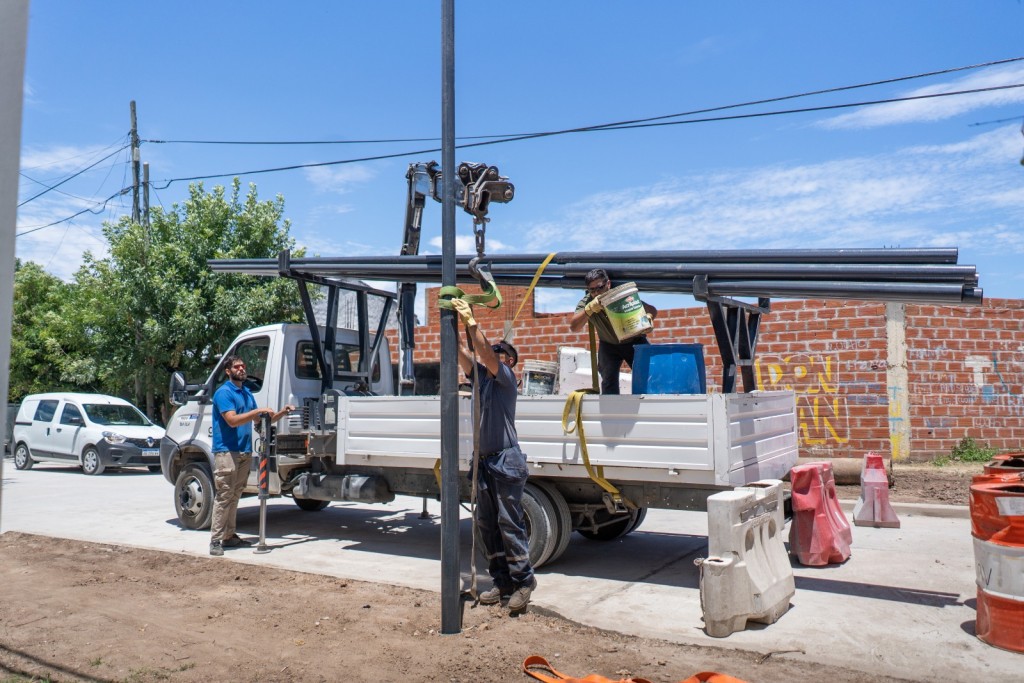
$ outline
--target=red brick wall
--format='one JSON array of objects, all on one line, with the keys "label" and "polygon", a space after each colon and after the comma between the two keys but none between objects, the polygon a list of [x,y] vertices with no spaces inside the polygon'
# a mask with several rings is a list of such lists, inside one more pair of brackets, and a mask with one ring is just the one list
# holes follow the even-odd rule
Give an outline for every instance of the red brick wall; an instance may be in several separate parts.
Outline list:
[{"label": "red brick wall", "polygon": [[[909,415],[903,415],[895,398],[902,389],[888,377],[889,354],[885,304],[812,300],[772,302],[772,311],[763,317],[758,340],[755,371],[760,389],[792,389],[797,391],[801,457],[860,457],[868,451],[890,452],[894,430],[909,422],[909,458],[922,459],[949,452],[965,435],[1002,450],[1024,450],[1024,300],[992,299],[979,308],[906,304],[906,356]],[[569,314],[534,314],[529,300],[517,321],[514,340],[522,359],[556,361],[559,346],[588,346],[586,330],[575,334],[568,330]],[[705,308],[662,309],[650,338],[653,343],[703,343],[709,391],[719,389],[723,369]],[[500,338],[522,301],[523,290],[502,289],[506,304],[496,311],[477,309],[477,318],[489,339]],[[438,362],[440,353],[438,309],[428,306],[427,323],[417,329],[416,362]],[[427,290],[427,301],[434,301],[436,290]],[[394,350],[395,332],[389,332]]]}]

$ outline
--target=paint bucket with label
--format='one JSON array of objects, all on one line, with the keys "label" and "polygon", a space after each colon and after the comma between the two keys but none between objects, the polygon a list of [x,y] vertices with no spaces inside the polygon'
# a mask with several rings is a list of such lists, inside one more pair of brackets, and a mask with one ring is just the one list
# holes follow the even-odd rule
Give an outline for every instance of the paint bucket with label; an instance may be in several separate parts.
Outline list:
[{"label": "paint bucket with label", "polygon": [[557,363],[544,361],[531,360],[524,361],[522,376],[522,395],[549,395],[554,393],[554,386],[558,368]]},{"label": "paint bucket with label", "polygon": [[640,299],[637,287],[634,282],[628,282],[604,293],[599,298],[602,305],[620,342],[648,333],[653,329],[653,324]]}]

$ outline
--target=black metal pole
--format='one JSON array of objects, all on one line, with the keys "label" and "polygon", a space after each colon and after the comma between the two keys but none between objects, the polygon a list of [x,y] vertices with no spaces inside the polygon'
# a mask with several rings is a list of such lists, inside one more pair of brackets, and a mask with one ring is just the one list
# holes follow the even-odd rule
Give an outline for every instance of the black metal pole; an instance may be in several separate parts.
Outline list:
[{"label": "black metal pole", "polygon": [[[457,334],[455,315],[451,309],[440,310],[441,367],[440,371],[441,433],[441,634],[458,634],[461,630],[459,534],[458,433]],[[454,0],[442,0],[442,285],[454,285],[456,280],[454,153],[455,147],[454,40]]]}]

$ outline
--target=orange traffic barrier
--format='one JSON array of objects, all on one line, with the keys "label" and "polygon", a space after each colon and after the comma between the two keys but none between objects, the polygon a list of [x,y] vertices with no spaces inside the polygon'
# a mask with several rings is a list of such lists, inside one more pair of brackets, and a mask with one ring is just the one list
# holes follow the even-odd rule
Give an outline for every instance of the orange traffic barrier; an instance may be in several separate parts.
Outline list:
[{"label": "orange traffic barrier", "polygon": [[[839,507],[835,492],[834,479],[831,479],[831,466],[827,463],[818,462],[793,467],[790,474],[792,493],[791,499],[793,514],[789,535],[790,551],[802,565],[819,566],[844,562],[850,557],[852,535],[845,515]],[[825,480],[826,465],[832,488],[827,487]]]},{"label": "orange traffic barrier", "polygon": [[882,454],[872,452],[865,455],[861,475],[861,490],[859,499],[855,506],[853,513],[853,521],[855,525],[891,528],[900,528],[900,522],[889,500],[889,491],[888,478]]},{"label": "orange traffic barrier", "polygon": [[976,633],[981,640],[993,646],[1017,652],[1024,652],[1024,573],[1019,569],[1024,563],[1024,479],[1019,475],[980,475],[970,487],[971,522],[977,575],[977,606]]}]

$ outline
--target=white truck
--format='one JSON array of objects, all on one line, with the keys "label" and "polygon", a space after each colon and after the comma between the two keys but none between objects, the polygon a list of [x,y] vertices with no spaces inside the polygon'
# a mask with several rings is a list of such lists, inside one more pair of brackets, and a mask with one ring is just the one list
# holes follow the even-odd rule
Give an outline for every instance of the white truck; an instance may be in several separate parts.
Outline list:
[{"label": "white truck", "polygon": [[[577,435],[563,432],[564,395],[519,396],[516,428],[531,469],[524,500],[532,560],[535,568],[554,561],[565,551],[573,530],[595,541],[610,541],[638,528],[648,508],[704,509],[709,494],[768,478],[783,478],[797,461],[798,439],[794,392],[755,392],[750,393],[591,395],[582,398],[582,419],[591,468],[586,467]],[[440,397],[398,394],[383,322],[370,334],[364,296],[371,293],[386,300],[381,320],[386,319],[395,294],[358,286],[360,330],[338,329],[334,313],[324,325],[281,324],[250,329],[240,334],[225,352],[246,360],[250,385],[259,406],[277,407],[289,403],[302,407],[277,425],[270,465],[270,494],[290,496],[302,510],[320,511],[334,501],[389,502],[397,495],[439,498]],[[186,528],[201,529],[210,525],[214,494],[211,473],[211,395],[224,376],[219,365],[202,385],[188,385],[178,372],[171,379],[172,402],[180,405],[169,421],[160,450],[163,475],[173,484],[177,518]],[[461,471],[469,471],[472,450],[471,397],[460,397],[459,462]],[[599,470],[629,504],[625,506],[589,473]],[[306,286],[300,280],[308,320],[315,320]],[[257,492],[255,459],[247,493]],[[469,478],[461,476],[463,500],[469,500]],[[329,310],[336,310],[336,292],[332,290]]]}]

